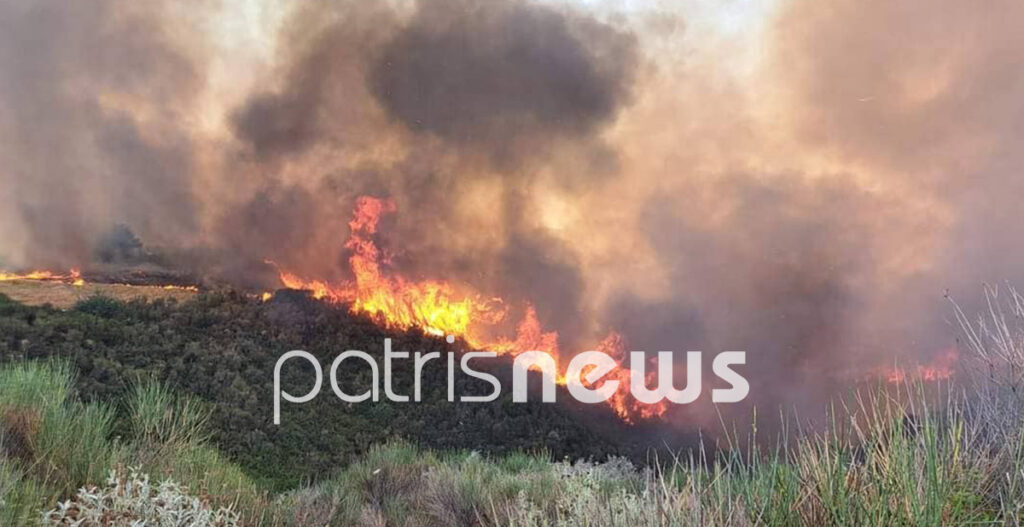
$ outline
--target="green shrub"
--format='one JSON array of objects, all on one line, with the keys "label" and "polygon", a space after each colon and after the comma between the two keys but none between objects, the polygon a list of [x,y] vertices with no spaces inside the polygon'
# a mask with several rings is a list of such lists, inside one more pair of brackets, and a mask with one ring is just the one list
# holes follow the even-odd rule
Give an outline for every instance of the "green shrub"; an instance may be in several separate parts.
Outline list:
[{"label": "green shrub", "polygon": [[[193,398],[176,396],[158,383],[141,383],[129,394],[124,417],[133,433],[127,442],[110,437],[115,415],[114,406],[98,403],[82,403],[74,396],[73,377],[66,362],[36,362],[6,363],[0,369],[0,525],[25,526],[36,524],[44,508],[71,495],[78,489],[93,487],[102,482],[113,466],[138,465],[147,473],[184,482],[206,502],[236,510],[245,525],[261,525],[273,517],[267,492],[257,487],[250,477],[213,447],[204,444],[207,413]],[[90,500],[90,492],[79,492],[78,500]]]},{"label": "green shrub", "polygon": [[76,303],[73,309],[80,312],[104,318],[113,318],[123,313],[125,304],[122,302],[112,298],[100,295],[95,295]]},{"label": "green shrub", "polygon": [[0,434],[2,438],[2,453],[10,462],[18,465],[25,473],[33,475],[43,486],[55,493],[67,493],[84,484],[99,481],[118,452],[109,441],[114,415],[110,407],[100,403],[83,404],[74,397],[73,378],[65,362],[24,362],[0,368]]},{"label": "green shrub", "polygon": [[154,445],[167,444],[179,445],[185,447],[203,442],[208,438],[207,426],[209,419],[209,411],[195,397],[174,395],[166,386],[154,381],[146,381],[135,384],[128,399],[129,422],[134,440],[141,443]]},{"label": "green shrub", "polygon": [[30,525],[39,520],[41,508],[52,502],[57,492],[51,488],[47,488],[35,479],[29,477],[18,467],[8,459],[0,457],[0,525],[10,526]]}]

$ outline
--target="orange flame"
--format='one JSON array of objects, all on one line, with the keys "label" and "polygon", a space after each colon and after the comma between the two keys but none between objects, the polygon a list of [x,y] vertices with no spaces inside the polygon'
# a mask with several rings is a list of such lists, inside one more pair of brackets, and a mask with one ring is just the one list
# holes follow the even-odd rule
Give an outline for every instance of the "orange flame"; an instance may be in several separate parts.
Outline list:
[{"label": "orange flame", "polygon": [[166,290],[177,290],[193,292],[198,292],[199,290],[197,286],[189,286],[169,285],[165,285],[161,287]]},{"label": "orange flame", "polygon": [[[625,421],[631,423],[640,420],[648,420],[664,416],[668,409],[668,400],[653,404],[642,404],[634,399],[629,387],[631,382],[631,370],[623,365],[627,356],[626,340],[617,332],[611,332],[598,346],[598,351],[602,351],[615,359],[620,366],[609,374],[604,382],[611,379],[619,380],[619,387],[608,402],[617,415]],[[648,368],[645,378],[649,387],[656,380],[657,368]]]},{"label": "orange flame", "polygon": [[880,376],[890,383],[895,384],[902,383],[914,379],[926,381],[946,380],[953,376],[954,370],[959,357],[955,349],[950,348],[939,354],[929,364],[921,364],[912,369],[906,369],[898,367],[884,368]]},{"label": "orange flame", "polygon": [[[460,338],[473,348],[514,356],[529,350],[545,351],[558,358],[558,332],[543,329],[533,305],[525,304],[523,319],[517,324],[514,338],[493,336],[508,320],[508,310],[501,298],[487,298],[466,287],[457,287],[449,282],[436,280],[411,280],[399,275],[384,274],[380,268],[386,261],[372,238],[382,215],[397,210],[392,200],[363,196],[358,198],[352,219],[349,223],[351,234],[345,246],[351,251],[349,262],[354,278],[349,282],[331,283],[320,280],[308,280],[278,267],[280,281],[287,288],[310,291],[314,298],[347,303],[351,312],[365,314],[389,327],[404,330],[416,328],[435,336],[451,335]],[[644,405],[633,399],[629,391],[629,370],[622,365],[625,354],[624,340],[613,332],[598,347],[615,358],[621,364],[601,383],[613,378],[621,380],[619,388],[608,403],[620,417],[629,422],[663,416],[668,404]],[[560,364],[556,382],[565,385],[565,379]]]},{"label": "orange flame", "polygon": [[85,283],[80,274],[79,269],[72,269],[66,274],[60,274],[45,270],[35,270],[24,273],[16,273],[0,271],[0,281],[13,281],[17,280],[36,281],[42,281],[65,282],[77,286],[81,286]]},{"label": "orange flame", "polygon": [[50,280],[55,275],[49,271],[31,271],[31,272],[23,274],[4,272],[0,272],[0,281],[27,280]]},{"label": "orange flame", "polygon": [[[15,281],[19,280],[26,281],[62,282],[77,287],[83,287],[86,283],[79,269],[73,268],[65,274],[44,270],[36,270],[25,273],[16,273],[0,271],[0,281]],[[184,285],[164,285],[160,287],[166,290],[175,290],[193,292],[199,292],[198,286]],[[111,284],[127,287],[136,287],[131,284]]]}]

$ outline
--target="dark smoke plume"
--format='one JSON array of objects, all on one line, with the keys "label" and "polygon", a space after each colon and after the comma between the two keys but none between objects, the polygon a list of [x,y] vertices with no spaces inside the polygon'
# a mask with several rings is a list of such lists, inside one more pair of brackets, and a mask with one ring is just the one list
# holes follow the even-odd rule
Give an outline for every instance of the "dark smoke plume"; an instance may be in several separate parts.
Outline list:
[{"label": "dark smoke plume", "polygon": [[413,19],[384,46],[368,77],[375,96],[393,117],[415,132],[429,132],[464,148],[481,147],[500,157],[536,155],[516,150],[523,142],[536,148],[561,138],[576,139],[593,134],[614,117],[629,94],[636,58],[630,37],[598,23],[541,6],[517,2],[478,3],[465,0],[434,0],[422,2]]}]

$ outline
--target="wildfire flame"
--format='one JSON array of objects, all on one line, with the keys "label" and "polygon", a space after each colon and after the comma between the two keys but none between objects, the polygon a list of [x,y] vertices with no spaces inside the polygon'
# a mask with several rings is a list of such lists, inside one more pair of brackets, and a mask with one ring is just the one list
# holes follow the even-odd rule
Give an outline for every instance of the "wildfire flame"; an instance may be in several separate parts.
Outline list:
[{"label": "wildfire flame", "polygon": [[189,286],[169,285],[165,285],[161,287],[166,290],[177,290],[194,292],[198,292],[199,288],[196,286]]},{"label": "wildfire flame", "polygon": [[[547,351],[555,358],[557,373],[555,379],[558,384],[566,385],[562,365],[558,364],[559,351],[558,332],[544,329],[533,305],[526,303],[522,308],[523,315],[512,331],[513,336],[501,336],[502,328],[512,327],[508,306],[501,298],[487,297],[470,288],[439,280],[413,280],[381,269],[388,263],[373,240],[381,215],[397,211],[393,201],[366,196],[359,197],[349,226],[352,233],[344,246],[352,252],[349,261],[354,279],[336,283],[302,277],[277,266],[280,281],[286,288],[310,291],[313,298],[348,304],[352,313],[365,314],[386,326],[401,330],[416,328],[435,336],[451,335],[461,339],[473,348],[510,356],[533,350]],[[607,401],[611,409],[627,423],[664,417],[669,403],[643,404],[636,400],[629,391],[631,371],[626,365],[628,355],[625,339],[619,333],[611,332],[593,348],[612,357],[620,366],[593,385],[619,380],[619,388]],[[931,381],[951,378],[958,359],[955,349],[951,348],[937,356],[932,362],[909,369],[894,367],[876,369],[871,376],[896,384],[915,379]],[[81,287],[86,283],[77,268],[64,273],[42,270],[17,273],[0,271],[0,282],[20,280],[59,282]],[[164,289],[197,292],[197,286],[163,285]],[[649,387],[656,380],[657,368],[648,367],[646,377]],[[272,293],[264,292],[257,296],[264,301],[272,299]]]},{"label": "wildfire flame", "polygon": [[[309,290],[314,298],[346,303],[353,313],[365,314],[389,327],[403,330],[418,328],[426,333],[438,336],[450,335],[460,338],[473,348],[514,356],[529,350],[546,351],[556,358],[557,383],[564,385],[566,381],[558,363],[558,332],[544,330],[533,305],[524,305],[524,315],[516,326],[514,337],[494,336],[500,326],[508,322],[509,312],[503,299],[486,297],[476,291],[439,280],[412,280],[400,275],[382,272],[382,264],[386,263],[373,239],[380,217],[397,209],[392,200],[363,196],[358,199],[349,225],[351,233],[345,247],[351,251],[349,262],[353,276],[353,280],[337,283],[306,279],[278,267],[280,281],[286,288]],[[628,391],[630,370],[623,365],[626,354],[624,342],[620,335],[612,332],[596,348],[615,358],[620,366],[599,383],[614,379],[620,380],[619,390],[607,401],[617,415],[627,422],[664,416],[668,403],[648,405],[637,402]]]},{"label": "wildfire flame", "polygon": [[[0,271],[0,282],[5,281],[34,281],[57,282],[64,283],[78,287],[84,286],[86,282],[82,276],[80,270],[76,268],[72,268],[66,273],[58,273],[46,270],[35,270],[24,273],[17,273]],[[161,287],[166,290],[176,290],[194,292],[198,292],[199,288],[195,286],[169,285],[162,285]],[[136,287],[131,284],[110,284],[126,287]]]},{"label": "wildfire flame", "polygon": [[933,381],[949,379],[953,375],[955,367],[959,357],[955,349],[950,348],[936,356],[930,363],[918,365],[914,368],[908,369],[897,367],[885,368],[880,372],[880,376],[890,383],[897,384],[916,379],[926,381]]},{"label": "wildfire flame", "polygon": [[75,286],[82,286],[86,283],[82,278],[79,269],[71,269],[68,273],[62,274],[44,270],[35,270],[25,273],[16,273],[0,271],[0,281],[30,280],[35,281],[42,281],[63,282],[71,284]]}]

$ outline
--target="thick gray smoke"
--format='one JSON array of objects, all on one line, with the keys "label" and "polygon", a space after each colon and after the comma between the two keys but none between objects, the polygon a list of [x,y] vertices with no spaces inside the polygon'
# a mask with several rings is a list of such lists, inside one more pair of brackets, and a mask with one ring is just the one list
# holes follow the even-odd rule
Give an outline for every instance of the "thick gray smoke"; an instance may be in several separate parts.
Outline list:
[{"label": "thick gray smoke", "polygon": [[171,41],[171,28],[161,22],[166,7],[160,1],[138,6],[112,1],[80,2],[3,0],[0,4],[0,161],[0,230],[4,249],[0,261],[9,266],[63,266],[88,262],[97,236],[117,222],[128,224],[152,241],[180,241],[196,230],[196,209],[192,194],[193,144],[182,114],[203,83],[202,75],[188,52]]},{"label": "thick gray smoke", "polygon": [[1022,131],[1024,116],[1024,55],[1014,51],[1024,46],[1024,6],[1017,2],[997,2],[981,8],[955,1],[897,3],[844,1],[827,7],[811,2],[796,2],[786,8],[775,33],[777,44],[775,71],[798,110],[793,112],[795,129],[801,140],[838,158],[853,161],[902,186],[899,191],[933,201],[933,207],[902,211],[902,215],[927,217],[929,224],[919,238],[940,237],[934,248],[916,256],[927,261],[916,277],[919,286],[902,292],[932,296],[946,288],[962,302],[978,299],[981,282],[1023,283],[1024,240],[1013,234],[1020,231],[1017,204],[1024,195]]},{"label": "thick gray smoke", "polygon": [[[1023,198],[1024,54],[1024,8],[1010,1],[980,7],[953,1],[788,1],[759,23],[722,39],[699,15],[703,4],[687,3],[668,13],[639,5],[626,13],[550,2],[460,0],[296,2],[270,40],[273,49],[253,67],[254,81],[232,99],[212,87],[211,73],[233,59],[211,43],[210,18],[227,7],[204,3],[183,11],[170,3],[103,0],[89,3],[0,1],[0,267],[80,266],[95,257],[95,244],[116,224],[127,224],[145,244],[187,249],[201,272],[260,287],[277,285],[266,258],[310,278],[345,279],[349,214],[358,195],[390,196],[399,210],[382,224],[378,240],[394,268],[411,277],[445,278],[516,302],[531,300],[545,326],[561,331],[563,348],[575,353],[616,329],[638,350],[747,350],[754,401],[768,406],[812,401],[840,381],[895,360],[925,359],[952,344],[944,292],[965,300],[980,296],[981,281],[1024,280],[1018,201]],[[707,408],[692,408],[687,418],[716,420]]]},{"label": "thick gray smoke", "polygon": [[[233,126],[253,157],[278,170],[305,166],[316,173],[301,175],[301,185],[313,185],[317,203],[295,203],[303,191],[263,190],[232,219],[229,231],[248,233],[242,246],[265,252],[268,246],[285,249],[273,258],[293,268],[308,269],[310,258],[295,258],[295,243],[309,243],[302,237],[322,235],[322,214],[310,213],[327,199],[343,218],[354,194],[396,195],[402,212],[392,252],[405,254],[407,271],[465,279],[506,292],[519,299],[538,299],[539,314],[561,330],[568,341],[581,333],[582,280],[571,250],[530,222],[531,182],[554,157],[569,151],[588,166],[602,166],[591,177],[607,176],[616,156],[598,135],[629,101],[639,59],[633,37],[583,14],[525,2],[474,3],[456,0],[422,0],[406,18],[356,4],[335,6],[336,14],[317,4],[299,11],[292,23],[308,29],[311,20],[337,19],[311,36],[306,30],[285,41],[284,83],[271,91],[256,94],[234,113]],[[448,250],[450,239],[477,235],[463,225],[453,196],[478,183],[494,185],[502,228],[488,244],[475,248],[472,262]],[[324,152],[364,149],[367,136],[378,142],[369,149],[396,148],[356,166],[324,168],[306,165]],[[336,231],[325,253],[338,254],[345,233]],[[574,170],[565,172],[563,184],[572,187],[585,178]],[[244,220],[250,211],[282,229]],[[280,184],[271,175],[269,186]]]}]

